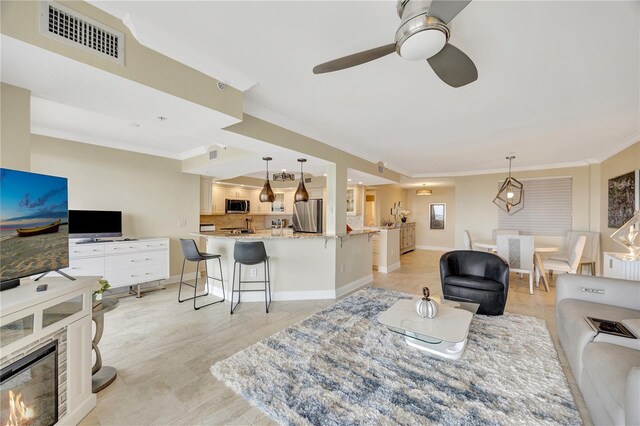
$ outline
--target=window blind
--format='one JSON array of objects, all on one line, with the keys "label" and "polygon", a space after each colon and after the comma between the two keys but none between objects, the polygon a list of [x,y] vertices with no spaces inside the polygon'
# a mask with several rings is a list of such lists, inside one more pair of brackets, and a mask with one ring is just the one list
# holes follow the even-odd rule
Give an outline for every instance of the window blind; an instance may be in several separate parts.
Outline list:
[{"label": "window blind", "polygon": [[[524,186],[524,209],[511,216],[500,209],[499,213],[498,224],[499,229],[515,229],[520,230],[522,234],[541,235],[563,235],[572,229],[572,177],[561,177],[561,178],[521,179]],[[498,188],[503,183],[499,181]]]}]

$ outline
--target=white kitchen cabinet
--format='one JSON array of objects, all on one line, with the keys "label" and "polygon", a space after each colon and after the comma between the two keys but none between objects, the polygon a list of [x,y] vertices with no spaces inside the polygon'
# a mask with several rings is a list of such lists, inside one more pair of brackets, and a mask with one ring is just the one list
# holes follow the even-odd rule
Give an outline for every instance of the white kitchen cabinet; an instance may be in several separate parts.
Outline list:
[{"label": "white kitchen cabinet", "polygon": [[321,188],[315,188],[313,189],[308,189],[309,197],[311,199],[323,199],[323,189]]},{"label": "white kitchen cabinet", "polygon": [[245,200],[249,198],[249,194],[247,190],[243,188],[240,188],[235,187],[231,188],[227,188],[226,191],[226,198],[228,199],[232,199]]},{"label": "white kitchen cabinet", "polygon": [[604,252],[603,255],[604,259],[603,270],[603,275],[606,277],[640,281],[640,260],[626,260],[626,253]]},{"label": "white kitchen cabinet", "polygon": [[284,193],[284,209],[285,213],[292,214],[293,214],[294,200],[295,192],[291,191],[289,191]]},{"label": "white kitchen cabinet", "polygon": [[212,178],[201,177],[200,182],[200,215],[208,215],[212,214]]},{"label": "white kitchen cabinet", "polygon": [[347,187],[347,215],[357,216],[362,214],[362,201],[361,197],[363,192],[359,186],[352,187]]},{"label": "white kitchen cabinet", "polygon": [[225,188],[216,185],[212,185],[210,193],[211,193],[212,205],[211,210],[211,214],[216,215],[221,215],[225,214]]}]

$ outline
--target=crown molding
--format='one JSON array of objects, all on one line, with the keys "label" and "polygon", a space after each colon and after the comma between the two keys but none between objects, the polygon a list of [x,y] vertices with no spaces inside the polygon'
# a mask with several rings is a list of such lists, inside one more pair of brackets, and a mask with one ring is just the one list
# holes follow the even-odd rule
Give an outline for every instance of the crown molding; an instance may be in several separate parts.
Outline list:
[{"label": "crown molding", "polygon": [[620,152],[636,143],[640,142],[640,130],[634,133],[627,138],[620,141],[613,150],[608,152],[607,154],[594,160],[595,163],[599,163],[604,161],[612,157]]}]

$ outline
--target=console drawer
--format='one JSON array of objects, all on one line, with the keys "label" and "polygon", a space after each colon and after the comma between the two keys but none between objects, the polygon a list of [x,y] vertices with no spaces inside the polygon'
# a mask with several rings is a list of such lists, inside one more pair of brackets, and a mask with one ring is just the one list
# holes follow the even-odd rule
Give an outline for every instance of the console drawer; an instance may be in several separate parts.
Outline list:
[{"label": "console drawer", "polygon": [[147,267],[167,262],[167,256],[166,252],[141,252],[139,253],[130,253],[117,256],[109,256],[105,257],[105,267],[107,271],[136,268],[137,267]]},{"label": "console drawer", "polygon": [[69,244],[69,255],[70,259],[79,257],[96,256],[103,256],[105,252],[103,244]]},{"label": "console drawer", "polygon": [[60,270],[72,276],[91,276],[93,275],[100,276],[104,275],[105,267],[104,257],[97,257],[93,258],[70,259],[70,267]]},{"label": "console drawer", "polygon": [[139,249],[142,250],[167,250],[168,248],[168,241],[163,240],[159,240],[157,241],[143,241],[139,242]]},{"label": "console drawer", "polygon": [[139,250],[140,242],[123,242],[125,243],[107,244],[105,246],[105,254],[118,254],[135,252]]}]

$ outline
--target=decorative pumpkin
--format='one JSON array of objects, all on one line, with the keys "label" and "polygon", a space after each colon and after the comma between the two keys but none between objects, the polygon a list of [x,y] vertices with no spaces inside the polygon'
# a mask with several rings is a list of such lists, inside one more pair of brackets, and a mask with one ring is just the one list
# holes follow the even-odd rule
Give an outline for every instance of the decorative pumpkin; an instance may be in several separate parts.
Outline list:
[{"label": "decorative pumpkin", "polygon": [[423,293],[424,297],[416,302],[416,310],[418,314],[423,318],[432,318],[436,316],[438,312],[438,303],[435,301],[429,298],[430,292],[428,287],[423,287]]}]

